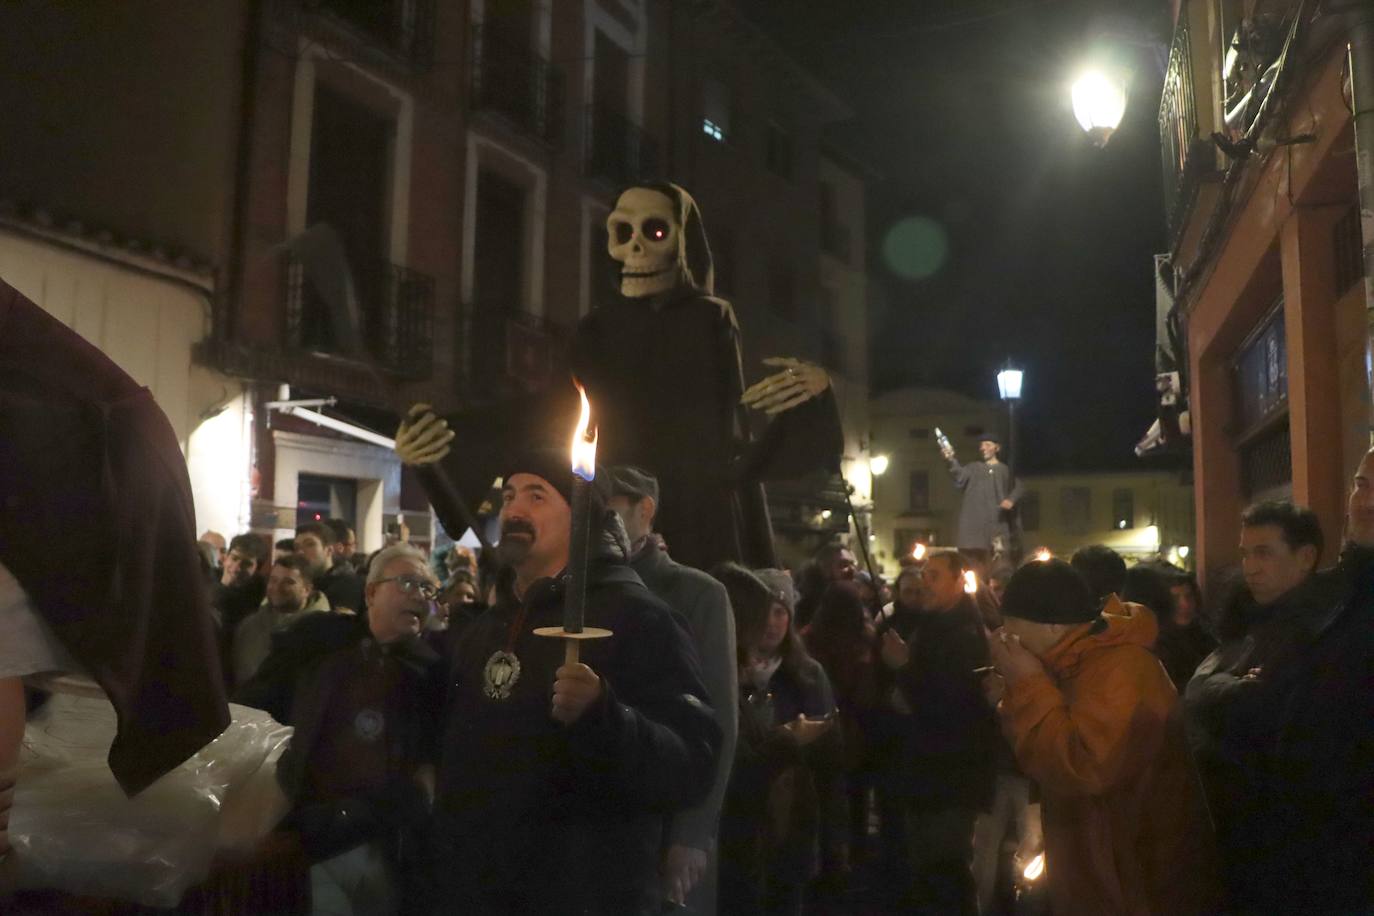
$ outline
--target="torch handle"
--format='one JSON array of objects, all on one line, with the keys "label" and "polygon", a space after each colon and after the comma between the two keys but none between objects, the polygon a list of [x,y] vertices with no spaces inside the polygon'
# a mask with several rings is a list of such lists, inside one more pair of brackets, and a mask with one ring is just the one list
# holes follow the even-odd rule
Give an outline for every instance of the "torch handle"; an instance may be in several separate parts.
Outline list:
[{"label": "torch handle", "polygon": [[580,663],[580,640],[576,639],[564,639],[565,653],[564,666],[572,666]]}]

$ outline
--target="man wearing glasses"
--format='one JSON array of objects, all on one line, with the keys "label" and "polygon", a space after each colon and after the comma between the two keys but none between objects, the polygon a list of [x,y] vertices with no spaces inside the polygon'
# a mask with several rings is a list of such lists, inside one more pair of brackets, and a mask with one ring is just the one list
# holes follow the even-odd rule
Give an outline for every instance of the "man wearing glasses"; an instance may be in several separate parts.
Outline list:
[{"label": "man wearing glasses", "polygon": [[235,699],[267,710],[296,731],[277,768],[278,779],[294,807],[283,826],[296,831],[310,860],[314,912],[388,914],[419,904],[402,896],[423,894],[422,867],[414,855],[425,850],[433,783],[434,740],[443,687],[440,658],[419,636],[433,610],[438,586],[421,552],[403,543],[381,551],[372,563],[365,590],[366,615],[320,614],[305,618],[274,638],[272,653]]}]

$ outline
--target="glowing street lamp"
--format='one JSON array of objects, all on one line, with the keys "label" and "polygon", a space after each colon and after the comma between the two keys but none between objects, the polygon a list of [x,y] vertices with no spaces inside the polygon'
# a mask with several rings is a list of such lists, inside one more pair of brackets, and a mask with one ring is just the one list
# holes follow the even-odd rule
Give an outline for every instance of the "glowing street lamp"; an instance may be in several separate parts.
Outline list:
[{"label": "glowing street lamp", "polygon": [[1121,123],[1127,102],[1127,79],[1124,71],[1093,67],[1082,72],[1071,86],[1072,105],[1075,117],[1083,129],[1098,147],[1104,147]]},{"label": "glowing street lamp", "polygon": [[1015,439],[1015,419],[1014,410],[1016,402],[1021,398],[1024,375],[1023,370],[1014,367],[1009,359],[1002,369],[996,375],[1000,398],[1006,402],[1008,411],[1008,450],[1012,459],[1019,462],[1019,455],[1016,450]]},{"label": "glowing street lamp", "polygon": [[879,454],[871,457],[869,462],[871,473],[875,476],[880,476],[884,474],[889,466],[890,460],[888,456],[884,454]]},{"label": "glowing street lamp", "polygon": [[996,374],[1000,398],[1009,401],[1019,400],[1021,396],[1024,371],[1014,368],[1009,364]]}]

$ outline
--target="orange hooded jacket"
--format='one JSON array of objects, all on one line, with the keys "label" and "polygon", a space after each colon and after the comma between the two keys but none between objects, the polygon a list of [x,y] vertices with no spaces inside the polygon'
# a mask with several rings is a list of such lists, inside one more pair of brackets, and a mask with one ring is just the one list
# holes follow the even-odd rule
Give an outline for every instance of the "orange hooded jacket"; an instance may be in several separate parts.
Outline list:
[{"label": "orange hooded jacket", "polygon": [[1100,622],[1084,624],[1070,632],[1042,657],[1046,671],[1009,686],[1000,707],[1003,726],[1023,771],[1041,787],[1047,882],[1056,916],[1120,914],[1191,914],[1217,912],[1220,898],[1213,834],[1186,743],[1181,704],[1159,660],[1149,651],[1159,627],[1149,610],[1139,605],[1124,605],[1112,597]]}]

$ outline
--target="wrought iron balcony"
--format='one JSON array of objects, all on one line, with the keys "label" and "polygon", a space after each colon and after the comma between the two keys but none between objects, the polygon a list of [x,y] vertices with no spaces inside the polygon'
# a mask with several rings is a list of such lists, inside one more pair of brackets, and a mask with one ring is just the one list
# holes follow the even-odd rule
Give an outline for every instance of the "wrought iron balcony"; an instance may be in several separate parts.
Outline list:
[{"label": "wrought iron balcony", "polygon": [[478,25],[473,28],[471,48],[472,69],[471,74],[472,109],[494,112],[509,120],[513,125],[553,147],[561,140],[564,87],[562,71],[526,48],[516,47],[500,39],[493,30]]},{"label": "wrought iron balcony", "polygon": [[565,333],[561,326],[543,317],[500,304],[464,304],[459,323],[458,353],[465,380],[473,394],[499,396],[538,391],[547,385],[563,357]]},{"label": "wrought iron balcony", "polygon": [[618,187],[653,177],[658,165],[658,143],[638,125],[622,114],[602,107],[589,106],[585,109],[584,124],[584,159],[586,173],[589,177],[603,179]]},{"label": "wrought iron balcony", "polygon": [[1160,133],[1166,222],[1171,237],[1176,237],[1196,193],[1198,180],[1210,149],[1210,140],[1198,138],[1198,122],[1194,91],[1195,85],[1191,62],[1191,46],[1186,3],[1179,15],[1164,82],[1158,119]]},{"label": "wrought iron balcony", "polygon": [[436,0],[304,0],[304,7],[327,12],[353,29],[359,31],[384,44],[388,50],[418,70],[428,70],[433,64]]},{"label": "wrought iron balcony", "polygon": [[[358,297],[363,341],[383,369],[400,377],[416,379],[428,378],[433,369],[434,281],[428,275],[382,261],[354,267],[354,280]],[[349,358],[341,346],[343,335],[336,332],[332,310],[307,280],[301,263],[288,254],[285,267],[285,342],[288,350],[300,353],[315,353]]]}]

